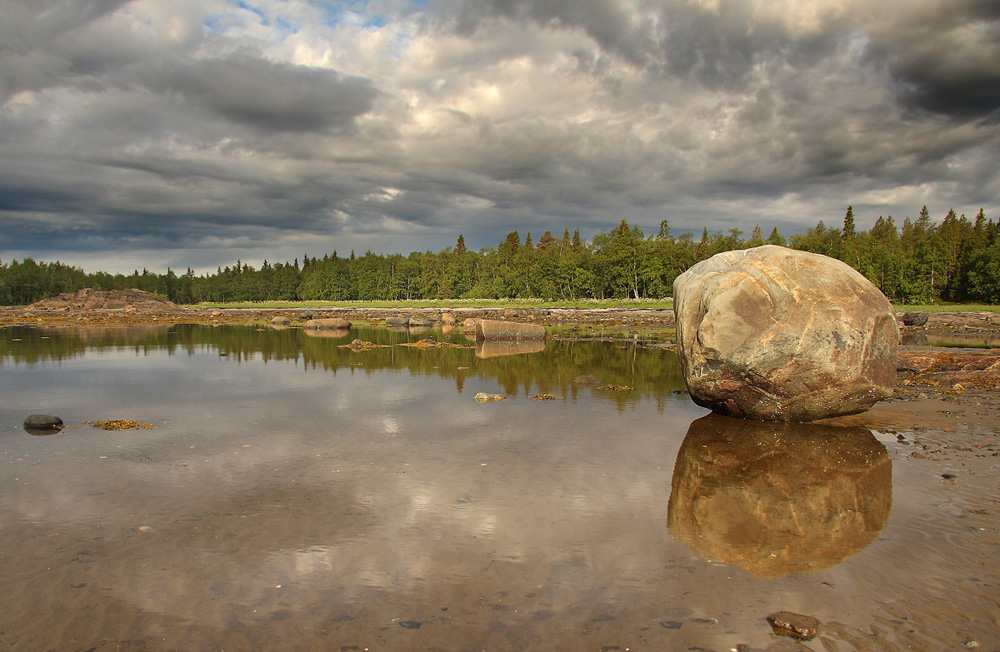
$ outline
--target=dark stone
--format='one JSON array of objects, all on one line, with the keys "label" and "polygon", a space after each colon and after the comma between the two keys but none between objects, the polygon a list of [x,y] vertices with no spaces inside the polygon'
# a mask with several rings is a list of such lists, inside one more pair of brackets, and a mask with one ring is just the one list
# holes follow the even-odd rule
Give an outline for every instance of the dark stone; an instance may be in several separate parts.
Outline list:
[{"label": "dark stone", "polygon": [[900,320],[905,326],[916,327],[923,326],[927,324],[929,317],[928,313],[911,312],[902,314],[899,318]]},{"label": "dark stone", "polygon": [[62,419],[56,416],[49,415],[33,414],[25,419],[23,426],[27,430],[56,430],[61,429],[64,425]]},{"label": "dark stone", "polygon": [[792,637],[801,640],[810,640],[818,634],[819,621],[813,617],[786,611],[782,611],[765,617],[775,634]]},{"label": "dark stone", "polygon": [[401,628],[415,630],[421,627],[422,623],[418,621],[400,621],[399,624]]}]

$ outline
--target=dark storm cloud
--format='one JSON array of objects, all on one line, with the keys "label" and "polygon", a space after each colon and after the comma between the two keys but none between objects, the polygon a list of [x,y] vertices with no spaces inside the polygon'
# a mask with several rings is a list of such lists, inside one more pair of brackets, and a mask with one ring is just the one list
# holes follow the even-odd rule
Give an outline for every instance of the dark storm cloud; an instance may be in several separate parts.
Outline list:
[{"label": "dark storm cloud", "polygon": [[869,60],[885,66],[896,83],[902,105],[917,107],[958,118],[973,118],[996,114],[1000,109],[1000,3],[996,0],[966,0],[941,4],[901,14],[892,26],[874,31],[868,53]]},{"label": "dark storm cloud", "polygon": [[0,17],[0,104],[23,90],[39,90],[65,84],[77,84],[91,82],[109,65],[120,64],[129,60],[131,53],[127,40],[115,43],[93,37],[90,31],[93,26],[128,4],[132,0],[75,0],[71,2],[56,0],[5,0]]},{"label": "dark storm cloud", "polygon": [[249,125],[264,130],[309,132],[349,126],[356,117],[370,111],[378,92],[368,79],[344,76],[332,70],[277,63],[258,57],[237,53],[223,59],[195,60],[176,58],[138,72],[137,77],[151,92],[178,95],[236,123]]}]

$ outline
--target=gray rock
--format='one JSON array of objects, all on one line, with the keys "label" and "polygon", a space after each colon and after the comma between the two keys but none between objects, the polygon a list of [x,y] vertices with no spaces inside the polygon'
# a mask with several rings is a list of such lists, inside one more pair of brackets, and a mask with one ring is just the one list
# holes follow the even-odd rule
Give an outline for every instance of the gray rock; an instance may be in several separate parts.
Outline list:
[{"label": "gray rock", "polygon": [[692,399],[699,405],[730,416],[761,420],[804,421],[860,412],[892,394],[895,381],[898,332],[895,314],[888,301],[873,284],[843,262],[824,256],[770,245],[742,251],[724,252],[696,265],[677,278],[674,284],[674,308],[677,320],[677,343],[682,371]]}]

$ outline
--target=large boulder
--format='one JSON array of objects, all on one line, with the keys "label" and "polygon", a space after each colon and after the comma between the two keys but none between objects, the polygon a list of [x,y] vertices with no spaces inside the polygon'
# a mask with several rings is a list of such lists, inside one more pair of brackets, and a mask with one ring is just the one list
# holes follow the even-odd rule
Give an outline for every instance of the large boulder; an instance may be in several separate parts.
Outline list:
[{"label": "large boulder", "polygon": [[842,262],[828,257],[770,245],[739,251],[724,252],[697,264],[678,277],[674,284],[674,306],[677,322],[677,342],[681,368],[693,401],[724,415],[761,420],[804,421],[860,412],[892,394],[895,383],[898,329],[892,305],[871,282]]}]

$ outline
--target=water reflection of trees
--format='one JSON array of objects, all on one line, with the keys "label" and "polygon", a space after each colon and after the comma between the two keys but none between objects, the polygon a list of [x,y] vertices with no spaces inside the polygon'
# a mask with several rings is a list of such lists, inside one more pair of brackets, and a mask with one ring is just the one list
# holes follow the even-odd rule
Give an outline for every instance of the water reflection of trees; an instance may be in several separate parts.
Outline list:
[{"label": "water reflection of trees", "polygon": [[885,447],[866,429],[810,424],[764,423],[711,415],[693,421],[677,456],[668,508],[668,523],[672,537],[703,557],[739,566],[758,576],[771,577],[822,570],[836,565],[869,545],[886,526],[891,507],[891,461]]},{"label": "water reflection of trees", "polygon": [[[63,327],[7,327],[0,338],[0,365],[11,363],[25,364],[81,358],[89,351],[134,351],[137,356],[163,351],[170,355],[211,353],[223,356],[238,364],[251,360],[292,361],[302,365],[303,371],[366,373],[390,370],[454,379],[459,393],[470,377],[497,384],[501,391],[510,396],[550,393],[574,400],[581,391],[600,393],[622,410],[643,400],[655,400],[662,411],[672,394],[685,391],[675,352],[659,348],[646,348],[641,345],[599,342],[548,341],[540,351],[485,357],[477,351],[474,342],[455,332],[446,335],[438,328],[417,334],[410,331],[367,326],[356,327],[335,337],[314,338],[297,329],[280,330],[251,326],[143,325],[111,328]],[[628,386],[631,390],[609,391],[574,385],[573,378],[585,375],[597,376],[604,385]],[[381,345],[372,351],[356,352],[342,347],[356,338]],[[399,345],[428,339],[458,346],[423,349]]]}]

